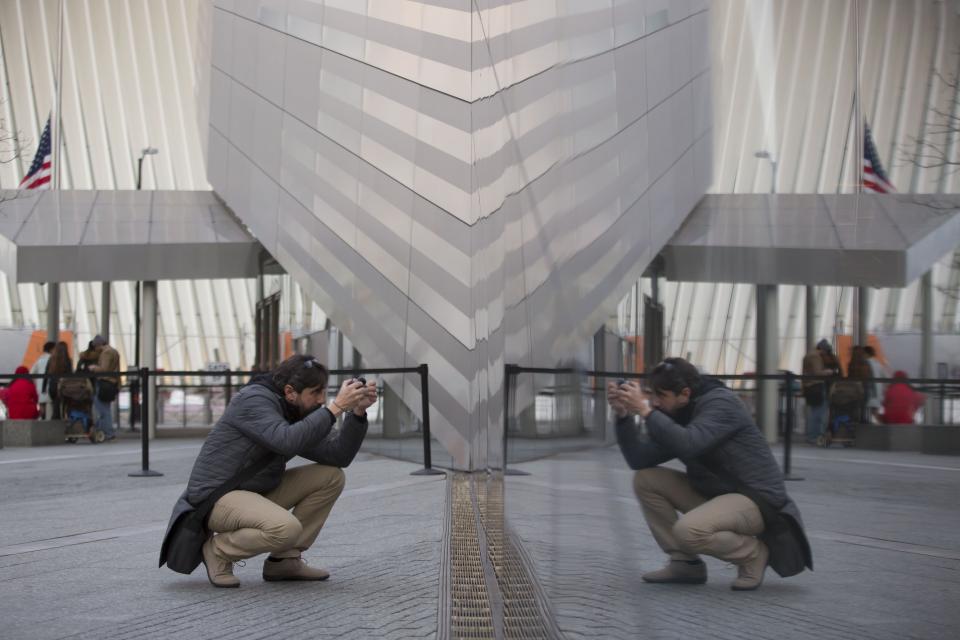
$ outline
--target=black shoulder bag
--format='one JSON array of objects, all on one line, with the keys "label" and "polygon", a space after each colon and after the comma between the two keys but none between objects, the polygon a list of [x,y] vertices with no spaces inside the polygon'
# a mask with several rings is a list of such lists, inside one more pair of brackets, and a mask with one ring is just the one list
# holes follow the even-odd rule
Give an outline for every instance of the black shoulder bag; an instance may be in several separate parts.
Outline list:
[{"label": "black shoulder bag", "polygon": [[118,383],[104,378],[97,379],[96,392],[97,398],[102,402],[109,404],[116,400],[119,393],[119,388]]},{"label": "black shoulder bag", "polygon": [[172,571],[190,575],[202,561],[202,547],[210,535],[206,525],[207,518],[216,503],[221,497],[240,486],[265,468],[278,454],[269,451],[241,470],[221,486],[215,490],[193,510],[182,513],[173,525],[161,549],[160,567],[165,563]]}]

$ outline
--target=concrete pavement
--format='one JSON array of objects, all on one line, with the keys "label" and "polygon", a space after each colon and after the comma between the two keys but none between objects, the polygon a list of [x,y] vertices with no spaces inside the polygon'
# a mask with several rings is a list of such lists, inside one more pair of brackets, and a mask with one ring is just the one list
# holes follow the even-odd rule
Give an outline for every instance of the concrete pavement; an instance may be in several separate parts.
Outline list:
[{"label": "concrete pavement", "polygon": [[[166,474],[160,478],[128,478],[127,473],[140,467],[137,442],[0,450],[0,639],[9,640],[176,638],[421,638],[444,637],[439,603],[450,580],[442,580],[446,479],[408,475],[419,466],[362,453],[347,470],[347,488],[307,560],[332,571],[330,582],[299,584],[265,583],[258,577],[262,561],[254,558],[236,570],[244,585],[238,590],[214,590],[199,570],[188,578],[156,567],[159,544],[173,502],[181,491],[201,442],[194,440],[165,440],[152,444],[151,467]],[[814,549],[816,570],[785,581],[770,573],[762,590],[735,594],[727,588],[736,570],[709,559],[710,582],[702,587],[644,585],[639,575],[664,561],[647,529],[631,489],[631,474],[615,448],[566,453],[514,466],[533,475],[506,478],[505,505],[508,524],[517,534],[557,627],[566,638],[703,638],[954,639],[960,624],[960,540],[960,458],[797,447],[793,470],[807,480],[787,485],[802,510]]]},{"label": "concrete pavement", "polygon": [[0,616],[3,640],[70,638],[112,639],[131,638],[371,638],[433,637],[437,626],[437,599],[445,478],[408,476],[418,465],[362,455],[347,470],[347,485],[316,545],[305,556],[311,564],[328,568],[333,576],[324,583],[265,583],[260,579],[261,559],[252,559],[236,570],[243,583],[240,590],[214,590],[200,568],[191,577],[156,568],[159,546],[172,505],[183,488],[200,441],[164,441],[151,447],[151,467],[166,474],[160,478],[128,478],[126,473],[139,468],[139,449],[132,443],[0,450]]}]

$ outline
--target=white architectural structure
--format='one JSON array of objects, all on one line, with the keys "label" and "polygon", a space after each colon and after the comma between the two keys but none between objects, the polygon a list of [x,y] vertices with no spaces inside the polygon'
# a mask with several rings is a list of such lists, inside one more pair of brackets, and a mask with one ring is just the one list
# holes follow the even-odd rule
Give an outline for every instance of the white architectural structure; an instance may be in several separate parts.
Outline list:
[{"label": "white architectural structure", "polygon": [[[708,3],[630,2],[605,3],[463,2],[213,2],[208,163],[210,184],[355,344],[371,365],[431,365],[434,432],[461,467],[498,466],[504,363],[552,365],[576,353],[603,323],[629,285],[676,230],[710,184]],[[403,388],[407,405],[418,408],[419,390]]]},{"label": "white architectural structure", "polygon": [[[137,159],[145,146],[160,149],[143,163],[143,189],[192,190],[207,189],[200,138],[196,126],[197,99],[194,93],[194,65],[199,2],[114,0],[107,2],[64,2],[63,160],[61,177],[63,189],[131,190],[137,183]],[[59,0],[0,0],[0,114],[5,132],[18,134],[17,139],[0,145],[0,188],[15,189],[32,159],[42,129],[53,107]],[[196,280],[166,280],[158,283],[159,309],[158,363],[168,370],[199,369],[212,360],[224,360],[241,369],[253,363],[253,315],[255,288],[253,280]],[[60,326],[75,331],[77,344],[85,345],[102,327],[100,282],[78,282],[61,285]],[[46,287],[38,284],[16,284],[9,273],[0,278],[0,326],[46,328]],[[126,362],[131,362],[135,340],[134,282],[117,281],[108,283],[112,290],[112,341]],[[313,310],[290,295],[289,324],[299,325]],[[16,362],[3,364],[4,371],[15,366]],[[324,317],[313,314],[322,327]]]},{"label": "white architectural structure", "polygon": [[[956,136],[932,136],[935,112],[958,113],[960,98],[956,81],[960,67],[960,5],[954,0],[846,0],[823,2],[718,0],[710,4],[714,98],[714,178],[710,193],[769,193],[772,185],[778,193],[853,193],[861,163],[855,151],[854,85],[858,21],[860,26],[861,106],[891,180],[900,193],[955,193],[960,192],[960,174],[950,166],[923,167],[907,159],[920,139],[936,143],[957,160],[960,149]],[[749,284],[661,282],[660,293],[666,307],[668,354],[687,356],[709,371],[724,373],[755,371],[755,287]],[[877,335],[921,331],[921,301],[919,280],[908,287],[873,290],[869,298],[868,329]],[[960,333],[960,250],[946,256],[932,269],[934,330],[940,333]],[[780,286],[779,299],[780,367],[799,371],[805,349],[804,286]],[[821,337],[852,333],[853,297],[851,287],[816,287],[816,334]],[[633,333],[632,300],[622,304],[619,327],[626,333]],[[775,177],[772,163],[754,154],[767,150],[777,162]],[[640,289],[649,293],[649,282]]]},{"label": "white architectural structure", "polygon": [[[606,296],[622,294],[635,273],[581,253],[598,272],[583,282],[582,264],[570,258],[592,237],[599,248],[616,210],[645,192],[640,209],[674,211],[651,219],[668,228],[630,227],[647,239],[630,254],[597,250],[608,260],[643,261],[686,212],[666,202],[696,196],[704,186],[677,175],[712,176],[713,193],[767,193],[773,181],[772,164],[754,155],[765,150],[778,162],[774,188],[780,193],[851,192],[859,159],[851,150],[856,23],[860,24],[862,106],[893,182],[901,192],[957,192],[958,173],[904,163],[902,153],[923,130],[930,111],[960,103],[937,78],[956,79],[960,22],[955,0],[788,2],[784,0],[716,0],[712,2],[413,0],[309,1],[114,0],[65,3],[64,188],[133,189],[137,157],[144,146],[161,148],[144,163],[144,189],[208,189],[203,149],[209,144],[211,180],[266,244],[283,247],[286,268],[294,270],[324,311],[285,278],[284,325],[296,332],[318,327],[356,296],[371,315],[342,325],[349,336],[366,334],[364,323],[388,327],[359,347],[371,363],[397,353],[409,364],[436,353],[435,375],[467,392],[437,400],[442,415],[455,417],[444,443],[482,464],[482,442],[470,449],[468,435],[482,431],[456,417],[497,386],[504,340],[509,360],[547,364],[566,349],[543,326],[558,325],[580,342],[611,311]],[[6,127],[23,132],[26,156],[0,164],[0,188],[16,187],[51,107],[58,0],[0,0],[0,112]],[[254,285],[250,280],[160,282],[160,364],[169,369],[200,368],[214,353],[240,367],[251,365]],[[667,310],[668,350],[721,373],[754,370],[754,287],[749,284],[667,283],[660,287]],[[868,327],[877,332],[920,329],[920,299],[915,286],[872,294]],[[45,326],[45,287],[0,280],[0,326]],[[98,283],[62,286],[62,321],[85,343],[100,327]],[[797,369],[803,349],[803,287],[783,286],[780,291],[781,366]],[[958,332],[960,269],[949,257],[933,269],[935,327],[943,332]],[[817,334],[850,331],[851,289],[817,287]],[[114,332],[125,355],[133,346],[132,283],[114,282]],[[258,214],[268,211],[326,230],[306,251],[285,230],[283,243]],[[372,289],[316,281],[319,266],[337,277],[355,273],[375,277]],[[691,154],[639,154],[638,141],[654,149],[688,137],[702,145]],[[687,120],[681,95],[689,94],[694,125],[674,135],[671,119]],[[573,229],[558,202],[575,204],[587,228]],[[285,136],[264,157],[265,131],[279,127]],[[621,306],[622,330],[633,333],[632,302]],[[702,99],[708,66],[712,77],[712,104]],[[506,324],[499,323],[499,292],[506,294]],[[477,405],[471,419],[495,422]],[[647,84],[625,83],[628,69]],[[484,279],[480,269],[500,266],[505,268]],[[346,205],[346,214],[316,218]],[[580,308],[570,301],[592,291]],[[530,312],[534,322],[510,325]],[[628,210],[624,223],[646,213]],[[533,328],[517,336],[510,326]]]}]

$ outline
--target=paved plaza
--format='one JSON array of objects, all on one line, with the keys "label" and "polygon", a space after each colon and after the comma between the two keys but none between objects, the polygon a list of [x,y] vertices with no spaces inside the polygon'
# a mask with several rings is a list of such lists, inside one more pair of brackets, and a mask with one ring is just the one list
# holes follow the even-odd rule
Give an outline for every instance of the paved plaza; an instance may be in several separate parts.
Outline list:
[{"label": "paved plaza", "polygon": [[201,442],[197,441],[160,441],[151,448],[151,467],[166,474],[159,478],[128,478],[127,473],[140,467],[139,448],[134,442],[95,446],[82,445],[0,450],[0,594],[0,638],[11,640],[70,638],[84,639],[235,638],[433,638],[436,627],[445,477],[410,477],[416,465],[361,454],[347,470],[347,485],[319,539],[306,557],[311,564],[328,568],[333,576],[323,583],[265,583],[260,578],[262,559],[252,559],[236,571],[243,583],[239,590],[214,589],[200,568],[191,577],[156,568],[159,545],[172,505],[182,490]]},{"label": "paved plaza", "polygon": [[[437,638],[442,580],[446,478],[409,476],[417,465],[362,453],[347,470],[347,488],[307,560],[330,569],[333,577],[326,583],[290,584],[264,583],[260,578],[261,561],[253,558],[237,571],[243,583],[239,590],[214,590],[200,571],[189,577],[156,568],[159,543],[172,504],[181,491],[200,444],[199,440],[162,440],[152,446],[151,467],[166,474],[160,478],[128,478],[127,473],[140,467],[137,442],[0,450],[0,636],[3,640],[198,638]],[[560,631],[568,638],[775,638],[954,639],[960,623],[960,514],[956,496],[960,481],[960,458],[838,450],[796,449],[794,470],[806,480],[788,485],[804,513],[815,555],[816,571],[786,581],[770,574],[759,593],[733,593],[727,588],[736,571],[709,560],[710,582],[700,587],[652,586],[641,582],[638,575],[663,561],[645,526],[631,490],[631,475],[615,448],[563,454],[515,466],[533,474],[507,478],[505,499],[509,525],[520,539]]]}]

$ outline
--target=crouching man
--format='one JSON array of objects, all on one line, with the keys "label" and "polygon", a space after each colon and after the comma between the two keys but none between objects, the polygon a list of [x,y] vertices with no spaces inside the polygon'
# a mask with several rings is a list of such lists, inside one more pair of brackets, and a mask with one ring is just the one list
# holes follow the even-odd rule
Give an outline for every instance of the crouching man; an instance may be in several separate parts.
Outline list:
[{"label": "crouching man", "polygon": [[[738,397],[715,378],[701,377],[695,367],[681,358],[669,358],[653,369],[648,380],[650,389],[645,393],[636,382],[608,385],[608,400],[618,418],[616,428],[619,446],[630,467],[636,471],[633,484],[646,520],[658,545],[670,558],[665,568],[641,576],[648,583],[704,584],[708,570],[698,554],[709,555],[736,565],[739,573],[730,587],[734,590],[755,590],[761,586],[768,563],[785,578],[813,565],[797,506],[786,493],[782,474],[763,435]],[[686,473],[657,465],[677,458],[686,465]],[[647,435],[641,433],[631,414],[638,414],[645,422]]]},{"label": "crouching man", "polygon": [[[325,570],[308,566],[301,554],[314,543],[345,483],[342,468],[348,466],[359,450],[367,429],[366,410],[376,399],[375,382],[346,381],[333,401],[324,407],[328,373],[324,366],[310,356],[296,355],[283,362],[275,371],[257,376],[234,397],[204,443],[190,475],[187,488],[175,506],[161,552],[161,566],[175,555],[182,556],[185,551],[176,547],[190,541],[179,530],[192,512],[206,522],[196,546],[203,543],[201,557],[209,580],[216,587],[239,587],[239,580],[233,573],[233,563],[267,552],[262,575],[264,580],[324,580],[330,576]],[[286,470],[286,462],[297,455],[316,462]],[[341,427],[336,428],[339,415],[346,414]],[[196,561],[187,564],[186,573],[196,566]]]}]

